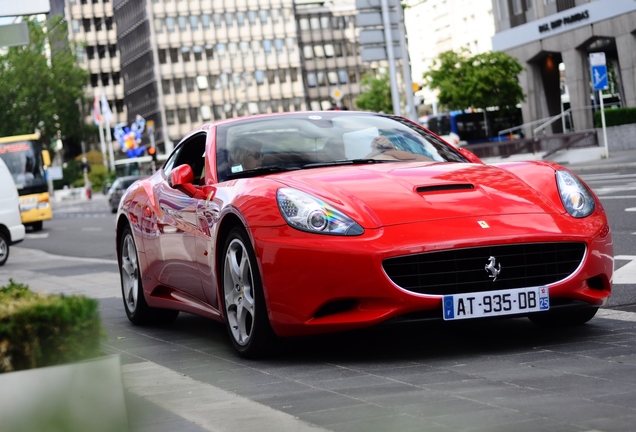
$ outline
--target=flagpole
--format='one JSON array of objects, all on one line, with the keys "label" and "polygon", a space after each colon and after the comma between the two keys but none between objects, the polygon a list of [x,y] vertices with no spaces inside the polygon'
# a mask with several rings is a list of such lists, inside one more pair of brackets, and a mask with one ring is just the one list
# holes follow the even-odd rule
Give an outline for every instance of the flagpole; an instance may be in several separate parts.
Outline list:
[{"label": "flagpole", "polygon": [[103,127],[101,122],[100,122],[98,128],[99,126],[99,133],[101,149],[104,167],[108,170],[108,161],[106,153],[106,147]]},{"label": "flagpole", "polygon": [[108,148],[110,163],[110,170],[111,172],[115,172],[115,167],[114,163],[115,161],[114,152],[111,134],[110,126],[110,122],[108,118],[106,119],[107,139]]}]

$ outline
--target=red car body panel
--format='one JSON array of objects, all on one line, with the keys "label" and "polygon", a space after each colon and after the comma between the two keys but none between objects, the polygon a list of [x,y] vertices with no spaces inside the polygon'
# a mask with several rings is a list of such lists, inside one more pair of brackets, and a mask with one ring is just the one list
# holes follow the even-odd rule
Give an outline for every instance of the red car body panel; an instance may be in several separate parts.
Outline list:
[{"label": "red car body panel", "polygon": [[[512,162],[494,166],[472,163],[424,162],[324,167],[218,182],[214,126],[201,128],[208,132],[204,183],[214,189],[211,199],[195,199],[170,186],[161,171],[129,188],[122,200],[119,218],[132,226],[137,245],[144,292],[148,306],[177,309],[219,320],[224,320],[219,275],[224,223],[232,220],[245,226],[255,250],[271,325],[278,336],[295,336],[353,329],[370,326],[413,312],[432,311],[442,317],[442,296],[419,294],[405,290],[392,282],[383,269],[383,261],[388,258],[445,250],[520,243],[580,242],[586,245],[583,262],[571,276],[549,286],[551,298],[568,298],[601,307],[610,295],[613,266],[612,238],[604,210],[597,198],[594,213],[582,219],[571,217],[563,206],[555,181],[557,165],[544,162]],[[360,236],[330,236],[301,231],[290,226],[282,216],[276,202],[277,191],[283,187],[295,188],[319,198],[356,221],[365,231]],[[352,301],[356,306],[340,313],[317,317],[316,313],[324,306],[340,300]],[[600,287],[589,282],[594,278],[602,281]]]}]

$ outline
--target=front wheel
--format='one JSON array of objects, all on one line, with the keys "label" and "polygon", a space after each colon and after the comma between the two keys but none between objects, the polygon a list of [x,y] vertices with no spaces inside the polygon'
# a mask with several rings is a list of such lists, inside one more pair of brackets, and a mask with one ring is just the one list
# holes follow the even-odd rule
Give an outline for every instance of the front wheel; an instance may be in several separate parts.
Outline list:
[{"label": "front wheel", "polygon": [[541,312],[528,315],[529,320],[540,327],[560,327],[581,325],[591,320],[596,314],[599,308],[597,307],[587,307],[587,308],[567,310],[561,310],[546,312]]},{"label": "front wheel", "polygon": [[149,307],[144,296],[136,246],[132,232],[129,226],[123,230],[119,247],[120,255],[120,276],[124,306],[127,315],[129,319],[133,324],[138,325],[161,322],[167,322],[172,321],[177,318],[179,311],[175,310],[161,309],[154,309]]},{"label": "front wheel", "polygon": [[9,254],[9,242],[7,236],[1,232],[0,233],[0,266],[3,266],[6,262],[8,258]]},{"label": "front wheel", "polygon": [[222,272],[223,302],[227,329],[233,345],[241,356],[251,358],[262,357],[272,352],[276,338],[269,321],[260,275],[255,255],[247,234],[243,228],[235,227],[230,232],[224,246]]}]

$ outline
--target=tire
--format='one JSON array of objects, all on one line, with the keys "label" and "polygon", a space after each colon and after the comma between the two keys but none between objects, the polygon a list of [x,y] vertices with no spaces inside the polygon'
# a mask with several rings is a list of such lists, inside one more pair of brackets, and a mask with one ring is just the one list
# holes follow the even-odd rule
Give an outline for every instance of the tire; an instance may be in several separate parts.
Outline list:
[{"label": "tire", "polygon": [[222,275],[222,298],[225,316],[225,321],[229,336],[234,347],[242,357],[249,358],[263,357],[272,353],[277,339],[270,325],[260,276],[254,251],[246,231],[240,227],[235,227],[230,232],[223,248],[221,275]]},{"label": "tire", "polygon": [[593,318],[599,309],[598,307],[587,307],[578,309],[554,311],[543,313],[535,313],[528,316],[531,322],[541,327],[558,327],[575,326],[585,324]]},{"label": "tire", "polygon": [[6,262],[9,256],[9,242],[8,238],[4,233],[0,232],[0,266],[3,266]]},{"label": "tire", "polygon": [[124,307],[128,318],[134,325],[140,325],[170,322],[177,318],[179,311],[175,310],[150,308],[147,304],[144,295],[141,274],[139,267],[137,250],[131,229],[128,225],[122,232],[119,248],[120,264],[120,277]]},{"label": "tire", "polygon": [[32,227],[33,232],[37,232],[42,230],[43,228],[43,223],[42,221],[38,221],[30,224],[28,225]]}]

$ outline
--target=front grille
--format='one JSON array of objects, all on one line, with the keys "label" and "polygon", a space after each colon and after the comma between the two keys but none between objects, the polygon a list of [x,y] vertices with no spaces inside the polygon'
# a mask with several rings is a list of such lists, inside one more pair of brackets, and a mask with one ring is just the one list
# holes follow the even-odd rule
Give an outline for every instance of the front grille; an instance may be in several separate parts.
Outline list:
[{"label": "front grille", "polygon": [[[471,248],[419,254],[387,259],[383,261],[383,268],[391,280],[403,289],[420,294],[443,295],[528,287],[546,285],[565,279],[577,269],[582,261],[586,248],[584,243],[533,243]],[[496,267],[501,269],[493,283],[492,273],[486,270],[490,257],[494,257]]]}]

